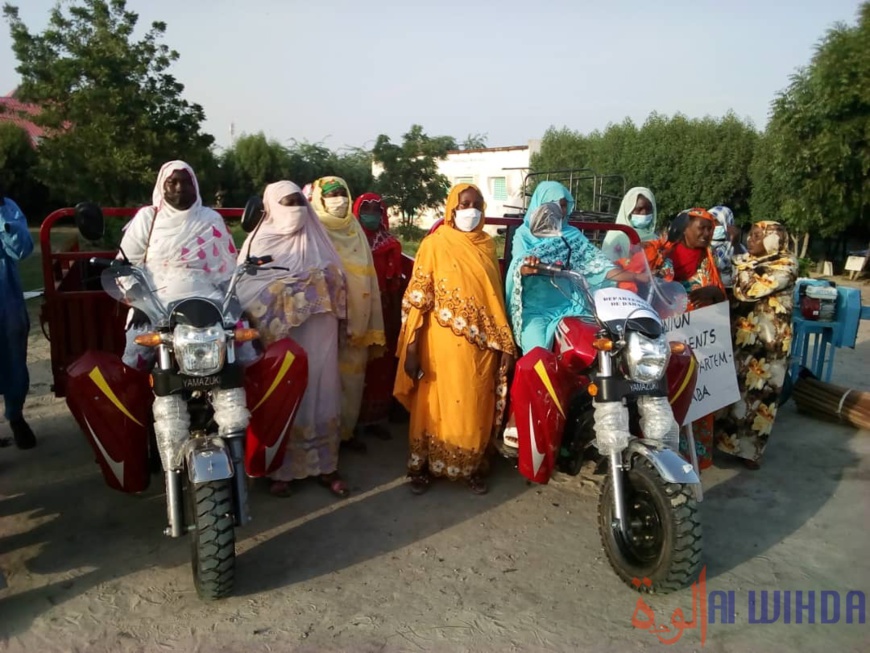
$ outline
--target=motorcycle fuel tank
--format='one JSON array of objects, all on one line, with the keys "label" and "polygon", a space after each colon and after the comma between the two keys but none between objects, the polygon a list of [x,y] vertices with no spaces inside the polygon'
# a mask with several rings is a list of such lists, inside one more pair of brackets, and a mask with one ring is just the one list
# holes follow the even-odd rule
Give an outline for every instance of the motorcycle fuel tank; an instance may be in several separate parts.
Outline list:
[{"label": "motorcycle fuel tank", "polygon": [[132,493],[144,491],[148,486],[150,478],[148,449],[150,410],[152,395],[147,374],[126,366],[116,354],[98,351],[88,351],[73,362],[68,369],[68,377],[66,401],[72,413],[95,452],[96,458],[107,484],[116,490]]},{"label": "motorcycle fuel tank", "polygon": [[593,348],[592,343],[601,327],[593,322],[587,321],[579,317],[566,317],[560,321],[555,332],[554,345],[554,352],[560,358],[561,364],[578,373],[586,370],[593,364],[597,356],[597,351]]},{"label": "motorcycle fuel tank", "polygon": [[291,339],[284,338],[269,345],[263,356],[246,369],[245,378],[246,399],[251,416],[246,435],[245,458],[245,467],[248,475],[254,477],[266,476],[278,469],[282,464],[287,441],[298,408],[307,386],[308,376],[308,362],[305,350]]}]

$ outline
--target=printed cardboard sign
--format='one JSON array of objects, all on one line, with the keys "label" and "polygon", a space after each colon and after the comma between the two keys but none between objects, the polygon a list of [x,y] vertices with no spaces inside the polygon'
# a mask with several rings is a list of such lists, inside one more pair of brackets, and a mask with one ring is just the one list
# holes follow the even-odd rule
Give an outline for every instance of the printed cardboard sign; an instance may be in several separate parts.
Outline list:
[{"label": "printed cardboard sign", "polygon": [[698,377],[693,400],[688,412],[684,425],[738,401],[740,396],[732,347],[730,313],[727,301],[698,309],[673,318],[663,319],[663,327],[669,341],[684,341],[693,349],[698,365]]}]

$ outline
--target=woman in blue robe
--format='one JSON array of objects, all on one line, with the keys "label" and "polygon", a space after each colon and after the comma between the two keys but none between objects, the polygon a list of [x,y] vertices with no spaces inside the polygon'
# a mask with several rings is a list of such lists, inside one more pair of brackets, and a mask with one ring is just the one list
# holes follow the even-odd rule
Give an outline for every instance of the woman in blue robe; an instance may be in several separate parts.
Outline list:
[{"label": "woman in blue robe", "polygon": [[23,450],[36,446],[35,436],[23,416],[23,408],[29,388],[29,375],[27,365],[27,343],[30,324],[17,267],[19,261],[30,255],[33,250],[33,243],[24,214],[13,200],[4,196],[0,187],[0,327],[5,335],[0,344],[0,387],[5,403],[5,416],[9,423],[16,445]]}]

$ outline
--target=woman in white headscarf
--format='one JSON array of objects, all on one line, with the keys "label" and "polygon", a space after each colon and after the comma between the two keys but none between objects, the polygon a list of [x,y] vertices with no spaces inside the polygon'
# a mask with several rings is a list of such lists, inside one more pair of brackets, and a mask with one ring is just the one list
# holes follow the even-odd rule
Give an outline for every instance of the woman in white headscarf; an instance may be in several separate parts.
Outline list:
[{"label": "woman in white headscarf", "polygon": [[[642,243],[656,239],[658,235],[656,227],[657,219],[657,213],[655,197],[650,189],[643,187],[634,187],[627,192],[621,203],[615,223],[632,227],[636,231]],[[624,258],[629,255],[630,243],[628,236],[620,231],[610,231],[605,238],[602,245],[602,250],[606,257],[612,261]]]},{"label": "woman in white headscarf", "polygon": [[[139,210],[126,228],[120,246],[120,257],[126,256],[133,264],[143,268],[163,305],[193,295],[223,299],[226,287],[235,268],[236,249],[230,232],[220,214],[203,206],[196,175],[189,164],[175,160],[161,166],[152,196],[152,205]],[[154,350],[135,344],[134,337],[149,327],[145,315],[132,310],[123,363],[137,369],[148,369],[153,362]]]},{"label": "woman in white headscarf", "polygon": [[258,270],[256,275],[242,277],[237,286],[240,301],[253,325],[259,329],[262,341],[267,344],[288,336],[305,349],[309,363],[308,383],[287,442],[287,450],[282,467],[272,475],[271,492],[277,496],[290,496],[290,481],[314,476],[337,497],[346,497],[350,491],[337,473],[342,392],[338,361],[339,327],[343,328],[346,317],[346,281],[339,256],[310,204],[296,184],[286,180],[268,185],[264,194],[265,218],[241,247],[240,261],[249,256],[272,256],[270,267],[286,268]]}]

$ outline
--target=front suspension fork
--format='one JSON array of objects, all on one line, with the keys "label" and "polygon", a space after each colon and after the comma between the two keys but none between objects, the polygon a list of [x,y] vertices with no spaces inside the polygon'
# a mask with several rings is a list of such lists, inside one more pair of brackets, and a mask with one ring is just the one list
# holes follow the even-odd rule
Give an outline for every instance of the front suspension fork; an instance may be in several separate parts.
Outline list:
[{"label": "front suspension fork", "polygon": [[251,521],[248,498],[247,476],[245,471],[244,456],[244,446],[245,440],[244,433],[239,433],[225,438],[232,459],[234,474],[232,478],[233,488],[233,503],[235,523],[238,526],[244,526]]},{"label": "front suspension fork", "polygon": [[625,507],[624,472],[627,468],[623,463],[623,452],[610,452],[610,472],[612,476],[614,518],[612,526],[617,529],[624,535],[626,534]]}]

